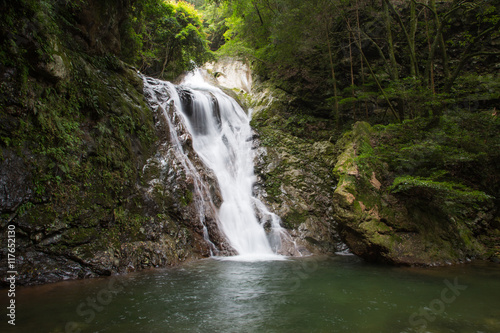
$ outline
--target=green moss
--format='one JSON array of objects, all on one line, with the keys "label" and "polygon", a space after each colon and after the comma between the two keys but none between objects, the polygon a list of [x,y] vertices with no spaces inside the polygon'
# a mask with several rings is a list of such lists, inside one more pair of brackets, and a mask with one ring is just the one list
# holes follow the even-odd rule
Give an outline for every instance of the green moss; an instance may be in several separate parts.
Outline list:
[{"label": "green moss", "polygon": [[309,216],[309,212],[298,209],[292,209],[290,213],[288,213],[282,220],[286,229],[295,229],[299,226],[306,221]]},{"label": "green moss", "polygon": [[93,228],[88,229],[82,228],[72,228],[67,231],[64,235],[62,242],[71,247],[82,244],[86,243],[95,242],[99,238],[98,235],[99,234],[97,230]]},{"label": "green moss", "polygon": [[430,192],[436,200],[443,201],[452,201],[458,204],[471,204],[475,205],[482,202],[492,199],[492,197],[481,191],[472,190],[466,186],[452,182],[440,182],[420,177],[406,176],[402,176],[395,179],[391,187],[388,188],[391,192],[396,193],[404,192],[406,193],[417,190],[424,190]]},{"label": "green moss", "polygon": [[372,220],[365,222],[362,223],[358,226],[370,233],[383,234],[388,234],[392,233],[392,231],[389,226],[388,226],[384,223],[380,221],[372,219]]},{"label": "green moss", "polygon": [[180,199],[180,201],[183,206],[188,206],[193,200],[193,192],[189,190],[186,190],[184,194]]},{"label": "green moss", "polygon": [[[498,152],[475,141],[473,134],[479,130],[492,134],[488,137],[495,145],[498,137],[492,133],[499,129],[496,120],[482,114],[464,117],[475,124],[461,123],[456,116],[444,115],[438,128],[435,122],[425,119],[407,121],[400,125],[378,126],[372,129],[365,123],[356,124],[350,133],[345,134],[337,144],[340,153],[333,173],[339,180],[334,201],[337,208],[336,212],[339,223],[355,230],[349,241],[357,241],[367,246],[377,246],[378,256],[389,262],[430,263],[456,262],[470,256],[481,256],[487,249],[478,242],[478,231],[491,233],[491,228],[478,225],[478,216],[484,216],[481,212],[492,208],[496,186],[485,185],[481,178],[489,178],[496,182],[486,170],[496,172],[492,162],[498,158]],[[471,182],[471,174],[464,174],[458,165],[471,171],[469,166],[482,167],[483,172],[477,181]],[[482,149],[488,151],[488,155],[482,153]]]}]

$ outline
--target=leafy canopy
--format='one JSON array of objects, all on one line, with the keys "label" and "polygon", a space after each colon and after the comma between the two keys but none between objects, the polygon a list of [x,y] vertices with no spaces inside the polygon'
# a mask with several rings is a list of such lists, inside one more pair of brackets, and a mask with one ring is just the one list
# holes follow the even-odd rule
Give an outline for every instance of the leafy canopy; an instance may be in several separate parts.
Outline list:
[{"label": "leafy canopy", "polygon": [[184,71],[192,69],[196,65],[200,65],[211,58],[212,54],[208,47],[207,35],[204,30],[202,17],[192,4],[182,1],[150,0],[137,1],[132,8],[132,14],[127,23],[127,47],[124,51],[124,55],[127,60],[135,65],[144,73],[168,79],[172,79]]}]

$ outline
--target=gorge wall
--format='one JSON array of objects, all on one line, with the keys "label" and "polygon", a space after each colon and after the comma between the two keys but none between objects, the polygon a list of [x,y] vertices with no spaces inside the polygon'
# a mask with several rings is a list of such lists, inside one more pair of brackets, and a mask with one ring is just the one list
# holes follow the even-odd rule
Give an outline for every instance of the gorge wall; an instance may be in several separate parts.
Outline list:
[{"label": "gorge wall", "polygon": [[[402,265],[432,266],[463,263],[476,259],[500,260],[500,221],[497,196],[498,152],[493,150],[499,139],[494,133],[500,129],[498,117],[487,112],[443,116],[439,121],[435,119],[421,119],[409,120],[402,125],[371,127],[367,122],[358,122],[338,139],[329,138],[327,120],[300,114],[293,106],[293,97],[266,84],[257,85],[253,95],[243,95],[254,110],[252,123],[256,131],[258,181],[256,190],[265,189],[262,194],[265,200],[282,219],[285,226],[298,241],[313,252],[330,253],[348,250],[368,261]],[[470,141],[478,135],[478,127],[488,139],[478,145]],[[427,172],[432,174],[429,178],[423,177]],[[418,132],[424,127],[429,132]]]},{"label": "gorge wall", "polygon": [[[193,180],[183,172],[170,143],[170,134],[160,108],[152,111],[144,96],[144,84],[137,71],[117,58],[122,46],[121,25],[126,15],[127,2],[90,1],[87,8],[50,7],[47,12],[37,0],[4,5],[7,20],[0,23],[0,32],[3,42],[0,57],[1,96],[0,101],[0,243],[7,244],[7,225],[16,225],[16,258],[20,284],[33,284],[104,275],[175,264],[187,260],[209,256],[213,249],[197,216],[198,211],[193,196]],[[253,113],[253,143],[257,177],[253,192],[273,213],[277,214],[302,253],[334,253],[348,250],[370,261],[412,265],[435,265],[464,262],[474,258],[498,260],[500,232],[498,205],[498,146],[499,119],[494,115],[480,114],[461,119],[462,124],[474,124],[491,134],[480,149],[488,149],[488,159],[479,150],[466,161],[455,160],[451,172],[461,176],[475,169],[467,183],[476,191],[432,180],[418,184],[394,191],[395,166],[390,167],[386,156],[373,155],[382,129],[375,129],[364,123],[358,123],[340,139],[333,134],[331,120],[301,113],[296,98],[266,82],[255,80],[247,67],[229,61],[209,68],[214,77],[227,80],[221,83]],[[213,214],[205,216],[211,241],[224,253],[231,253],[218,229]],[[194,157],[195,166],[210,185],[212,200],[218,208],[222,200],[214,176]],[[179,124],[174,124],[185,139],[184,150],[193,155],[189,137]],[[436,119],[428,119],[428,124],[408,123],[407,130],[415,126],[432,128]],[[7,247],[1,247],[0,261],[7,262]],[[441,204],[437,199],[443,192],[451,196]],[[0,264],[0,273],[5,276],[8,267]],[[457,210],[446,210],[446,204]],[[472,129],[466,137],[474,137]],[[422,138],[422,145],[430,140]]]},{"label": "gorge wall", "polygon": [[[116,58],[122,48],[120,26],[127,13],[127,3],[90,1],[85,8],[71,7],[59,2],[42,9],[39,1],[22,1],[3,6],[5,17],[10,18],[1,23],[2,49],[0,64],[1,88],[0,139],[0,242],[7,245],[7,226],[11,224],[16,226],[16,266],[19,284],[36,284],[68,279],[92,277],[167,265],[210,255],[210,248],[196,219],[197,210],[191,199],[191,185],[185,174],[176,171],[175,158],[169,167],[162,162],[161,154],[169,154],[169,134],[160,114],[152,111],[144,98],[143,83],[137,71]],[[7,246],[1,246],[0,260],[7,263]],[[0,276],[6,276],[7,265],[1,265]]]}]

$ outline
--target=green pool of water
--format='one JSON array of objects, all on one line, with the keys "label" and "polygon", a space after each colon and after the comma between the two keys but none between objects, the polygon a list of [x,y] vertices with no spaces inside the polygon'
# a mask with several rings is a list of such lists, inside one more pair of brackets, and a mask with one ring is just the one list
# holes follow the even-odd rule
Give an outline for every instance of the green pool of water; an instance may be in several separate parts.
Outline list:
[{"label": "green pool of water", "polygon": [[500,265],[491,263],[478,263],[440,268],[399,268],[368,264],[353,256],[299,258],[281,261],[251,262],[222,261],[211,259],[189,263],[175,268],[154,270],[107,278],[65,282],[35,287],[18,288],[16,295],[17,313],[15,330],[7,325],[5,317],[0,327],[0,332],[231,332],[468,332],[500,332]]}]

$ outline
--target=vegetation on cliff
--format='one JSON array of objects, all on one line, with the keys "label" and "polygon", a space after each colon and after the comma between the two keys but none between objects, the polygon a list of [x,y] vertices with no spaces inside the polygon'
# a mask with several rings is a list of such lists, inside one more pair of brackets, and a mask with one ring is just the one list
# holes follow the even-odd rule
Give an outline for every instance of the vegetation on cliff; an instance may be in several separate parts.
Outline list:
[{"label": "vegetation on cliff", "polygon": [[373,1],[369,0],[343,1],[318,0],[312,1],[281,0],[249,1],[223,1],[208,1],[220,9],[219,15],[224,17],[226,42],[220,52],[246,57],[251,60],[257,73],[264,79],[271,79],[277,87],[293,95],[297,106],[313,115],[337,120],[339,126],[348,125],[357,120],[370,120],[378,122],[398,121],[419,116],[438,115],[452,106],[478,102],[482,108],[495,106],[493,102],[498,100],[498,66],[500,54],[498,48],[500,21],[500,2],[495,0],[477,2],[469,1]]},{"label": "vegetation on cliff", "polygon": [[268,96],[250,105],[258,110],[252,123],[258,132],[260,145],[268,149],[257,170],[269,205],[282,215],[285,225],[322,252],[336,252],[337,231],[354,252],[368,259],[396,263],[425,264],[463,261],[470,257],[499,257],[500,142],[497,110],[500,97],[499,0],[475,1],[271,0],[193,0],[205,17],[187,2],[155,0],[43,0],[0,1],[2,16],[0,23],[0,210],[2,231],[10,222],[18,225],[21,281],[34,282],[89,276],[166,264],[207,253],[198,230],[189,220],[192,191],[180,175],[173,185],[164,180],[150,192],[149,184],[161,174],[153,153],[167,136],[155,126],[158,120],[145,103],[142,83],[136,71],[168,80],[214,57],[214,52],[247,59]]},{"label": "vegetation on cliff", "polygon": [[158,0],[135,1],[130,8],[130,12],[122,26],[124,37],[124,47],[121,53],[124,60],[136,66],[142,73],[161,78],[172,80],[185,71],[193,69],[195,65],[200,65],[214,58],[208,47],[208,43],[201,16],[192,5],[182,1],[173,2]]},{"label": "vegetation on cliff", "polygon": [[[288,0],[254,1],[222,1],[205,1],[204,7],[225,34],[227,40],[218,53],[247,58],[274,98],[266,109],[255,114],[254,125],[260,135],[261,145],[273,151],[285,149],[289,155],[286,160],[310,163],[303,150],[311,151],[314,142],[339,140],[336,146],[338,161],[333,173],[339,182],[333,197],[335,227],[354,252],[370,260],[407,264],[431,264],[462,261],[470,257],[494,258],[499,256],[499,235],[498,102],[500,54],[498,48],[500,37],[499,1],[355,1],[300,1]],[[280,186],[290,182],[283,172],[274,172],[264,169],[263,177],[272,180],[266,186],[273,197],[281,198]],[[350,131],[352,125],[361,120],[377,126],[354,125],[356,129],[367,128],[363,137]],[[286,170],[294,167],[283,159],[272,158],[271,165]],[[311,142],[309,148],[302,147],[303,138]],[[288,148],[289,135],[296,148]],[[299,174],[309,167],[303,166]]]},{"label": "vegetation on cliff", "polygon": [[[481,126],[491,147],[498,147],[498,120],[489,114],[464,115],[444,116],[439,127],[425,119],[409,120],[400,125],[370,127],[367,123],[360,122],[337,143],[341,153],[334,170],[339,180],[333,201],[342,236],[354,253],[371,260],[402,264],[414,264],[425,265],[463,262],[471,258],[497,258],[500,253],[498,243],[499,237],[498,198],[498,148],[481,150],[487,142],[475,143],[475,126]],[[422,131],[422,127],[429,127],[427,131]]]},{"label": "vegetation on cliff", "polygon": [[[7,224],[15,224],[17,233],[16,248],[19,283],[39,283],[71,278],[101,275],[147,267],[170,264],[207,253],[191,221],[185,218],[189,204],[175,206],[176,195],[166,182],[149,193],[149,183],[158,177],[161,170],[148,164],[165,135],[155,124],[159,121],[145,102],[142,80],[133,65],[165,77],[174,77],[191,66],[190,60],[204,62],[209,54],[199,15],[186,3],[173,4],[156,1],[44,1],[0,1],[2,11],[0,61],[0,185],[1,241],[5,240]],[[154,19],[163,21],[162,30],[146,25]],[[162,44],[168,40],[169,60],[158,55],[168,47]],[[189,196],[187,185],[176,189]],[[6,246],[0,253],[6,259]],[[2,264],[2,273],[8,268]]]}]

